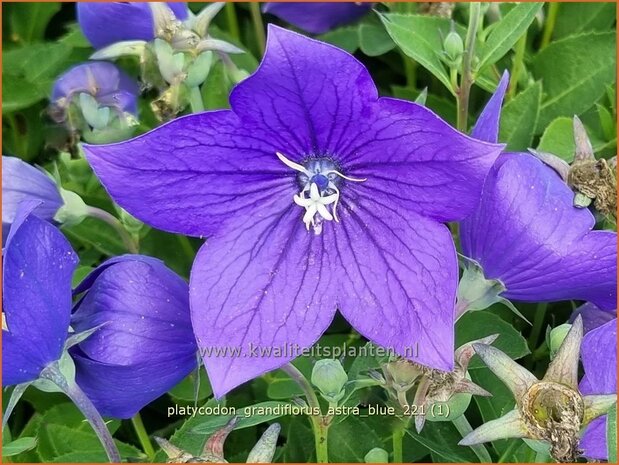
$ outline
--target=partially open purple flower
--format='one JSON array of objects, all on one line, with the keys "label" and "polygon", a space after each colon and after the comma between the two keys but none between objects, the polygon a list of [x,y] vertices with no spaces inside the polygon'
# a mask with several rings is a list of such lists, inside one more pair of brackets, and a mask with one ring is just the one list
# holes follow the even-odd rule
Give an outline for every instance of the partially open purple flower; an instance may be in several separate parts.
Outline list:
[{"label": "partially open purple flower", "polygon": [[246,381],[282,365],[299,355],[289,347],[308,348],[328,329],[337,308],[360,334],[422,364],[445,370],[453,369],[453,315],[457,273],[455,248],[449,230],[442,222],[463,219],[478,201],[482,181],[502,147],[477,141],[459,133],[425,107],[406,101],[380,97],[367,69],[351,55],[337,48],[270,25],[267,52],[258,70],[235,88],[230,97],[232,110],[212,111],[180,118],[128,142],[104,146],[84,146],[88,159],[112,197],[129,212],[150,225],[172,232],[209,237],[194,262],[190,285],[193,328],[217,397]]},{"label": "partially open purple flower", "polygon": [[357,20],[367,13],[372,8],[372,3],[338,2],[334,3],[328,2],[295,2],[291,3],[281,2],[267,2],[263,4],[262,11],[273,15],[307,32],[317,34],[321,34],[340,26],[351,23]]},{"label": "partially open purple flower", "polygon": [[[617,390],[617,322],[616,318],[585,334],[581,350],[581,354],[585,375],[579,384],[580,391],[584,394],[615,394]],[[584,456],[592,459],[607,460],[608,456],[606,433],[607,416],[603,416],[592,421],[583,434],[580,445],[584,451]]]},{"label": "partially open purple flower", "polygon": [[616,283],[617,263],[616,233],[611,231],[592,231],[596,220],[588,210],[580,210],[573,207],[573,193],[554,171],[531,155],[506,153],[498,159],[486,180],[480,204],[472,215],[461,223],[461,240],[464,254],[481,265],[485,279],[497,281],[502,288],[500,295],[508,299],[526,301],[587,300],[605,309],[616,308],[617,287]]},{"label": "partially open purple flower", "polygon": [[191,372],[197,366],[197,349],[190,322],[188,286],[182,279],[158,260],[143,256],[127,255],[109,260],[99,267],[76,289],[76,293],[86,292],[74,309],[71,323],[76,332],[83,332],[101,326],[91,336],[70,351],[77,368],[77,381],[102,414],[118,418],[130,418],[144,406],[165,393]]},{"label": "partially open purple flower", "polygon": [[47,221],[52,221],[57,212],[64,203],[58,188],[52,179],[40,170],[18,158],[2,156],[2,242],[4,246],[11,225],[15,220],[20,204],[27,200],[34,200],[40,202],[34,211],[35,215]]},{"label": "partially open purple flower", "polygon": [[[152,40],[155,36],[152,12],[147,2],[109,2],[105,3],[81,2],[76,4],[78,22],[85,36],[93,46],[98,49],[116,42],[132,40]],[[181,20],[185,20],[189,14],[186,2],[167,2],[168,6],[172,9],[176,17]]]},{"label": "partially open purple flower", "polygon": [[[482,269],[471,266],[467,268],[459,289],[459,308],[474,305],[467,296],[479,296],[483,305],[507,299],[538,302],[560,300],[588,300],[603,309],[616,309],[617,237],[613,231],[592,231],[596,221],[590,211],[573,208],[573,192],[553,170],[531,155],[523,153],[504,153],[498,159],[486,179],[481,200],[475,211],[461,225],[461,241],[464,255],[478,263]],[[473,137],[490,142],[497,142],[501,104],[509,78],[505,73],[495,93],[482,113],[472,133]]]},{"label": "partially open purple flower", "polygon": [[67,240],[51,223],[39,218],[32,212],[40,209],[42,205],[39,201],[25,200],[16,214],[3,251],[3,285],[2,386],[11,386],[36,380],[44,368],[61,357],[68,334],[71,304],[71,277],[79,259]]}]

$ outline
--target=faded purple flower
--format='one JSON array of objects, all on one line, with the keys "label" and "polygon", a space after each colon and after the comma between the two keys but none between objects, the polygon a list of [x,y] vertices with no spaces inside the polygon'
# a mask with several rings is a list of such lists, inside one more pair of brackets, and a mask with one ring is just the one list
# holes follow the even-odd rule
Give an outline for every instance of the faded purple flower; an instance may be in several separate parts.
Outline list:
[{"label": "faded purple flower", "polygon": [[90,95],[102,106],[109,107],[117,111],[137,114],[137,97],[139,93],[139,88],[137,82],[128,76],[113,63],[100,61],[95,61],[78,65],[68,70],[59,77],[54,84],[51,97],[52,105],[58,109],[66,110],[77,95],[84,94]]},{"label": "faded purple flower", "polygon": [[[450,232],[441,222],[463,219],[478,201],[482,181],[502,147],[463,136],[421,105],[379,96],[366,67],[343,50],[270,25],[267,52],[258,70],[236,87],[230,95],[231,110],[214,111],[183,117],[127,142],[104,146],[84,146],[88,160],[113,198],[134,216],[159,229],[208,238],[193,265],[190,287],[193,326],[215,393],[219,397],[242,383],[286,363],[298,354],[285,348],[295,344],[302,349],[311,346],[329,326],[337,308],[360,334],[409,358],[413,344],[420,349],[416,362],[443,370],[453,369],[453,315],[457,275],[456,255]],[[226,349],[240,352],[211,353]]]},{"label": "faded purple flower", "polygon": [[41,209],[41,201],[25,200],[16,214],[3,251],[3,277],[2,386],[11,386],[36,380],[45,367],[61,358],[68,332],[71,306],[71,278],[78,261],[77,256],[64,236],[50,223],[31,214]]},{"label": "faded purple flower", "polygon": [[263,4],[262,11],[273,15],[307,32],[315,34],[321,34],[340,26],[354,22],[367,13],[371,8],[374,3],[368,2],[363,3],[345,2],[338,3],[324,2],[296,2],[292,3],[280,2],[267,2]]},{"label": "faded purple flower", "polygon": [[77,367],[77,381],[102,414],[118,418],[130,418],[144,406],[171,389],[194,369],[197,363],[197,349],[190,322],[188,285],[159,260],[137,255],[126,255],[109,260],[100,266],[82,282],[75,293],[87,292],[74,308],[71,323],[76,332],[83,332],[102,325],[94,334],[70,351]]},{"label": "faded purple flower", "polygon": [[15,220],[20,204],[27,200],[40,201],[34,212],[35,215],[50,222],[64,203],[59,190],[53,180],[42,171],[15,157],[2,156],[2,242],[4,246],[11,225]]},{"label": "faded purple flower", "polygon": [[[616,394],[617,390],[617,322],[616,318],[585,334],[581,350],[581,354],[585,375],[578,386],[583,394]],[[605,415],[592,421],[585,430],[581,439],[580,446],[585,451],[583,455],[591,459],[608,460],[608,453],[606,437],[606,430],[607,416]]]},{"label": "faded purple flower", "polygon": [[[98,49],[116,42],[134,40],[152,40],[155,36],[152,12],[147,2],[113,2],[103,3],[81,2],[76,4],[78,22],[82,31],[91,44]],[[185,20],[190,15],[186,2],[167,2],[178,19]]]}]

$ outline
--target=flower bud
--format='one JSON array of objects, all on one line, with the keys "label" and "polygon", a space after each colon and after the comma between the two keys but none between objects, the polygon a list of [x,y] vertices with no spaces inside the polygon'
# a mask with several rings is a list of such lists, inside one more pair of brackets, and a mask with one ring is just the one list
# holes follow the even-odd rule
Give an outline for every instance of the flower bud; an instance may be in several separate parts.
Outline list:
[{"label": "flower bud", "polygon": [[74,192],[60,188],[60,192],[63,200],[63,206],[55,213],[54,220],[57,222],[69,226],[73,226],[82,222],[88,215],[88,207],[79,195]]},{"label": "flower bud", "polygon": [[405,359],[401,359],[387,363],[383,366],[383,370],[386,379],[391,386],[397,391],[405,392],[409,390],[423,373],[423,371],[419,366]]},{"label": "flower bud", "polygon": [[348,377],[339,360],[329,359],[325,359],[317,361],[313,368],[311,376],[311,381],[314,386],[318,388],[324,398],[329,402],[337,402],[343,398],[344,394],[344,386],[348,381]]},{"label": "flower bud", "polygon": [[129,418],[147,404],[168,391],[195,369],[197,361],[196,353],[197,349],[189,315],[188,286],[182,279],[158,260],[137,255],[126,255],[105,261],[79,285],[75,292],[82,295],[73,311],[71,325],[77,333],[99,327],[91,336],[69,349],[76,365],[76,381],[103,415],[119,418]]},{"label": "flower bud", "polygon": [[553,359],[561,346],[572,325],[567,323],[556,327],[551,330],[549,334],[548,341],[548,345],[550,349],[550,358]]},{"label": "flower bud", "polygon": [[373,448],[365,455],[364,459],[365,463],[389,463],[389,456],[387,452],[383,449],[379,448]]},{"label": "flower bud", "polygon": [[443,48],[447,58],[450,63],[455,67],[459,67],[462,59],[462,55],[464,50],[464,47],[462,39],[458,33],[452,30],[447,35],[443,43]]}]

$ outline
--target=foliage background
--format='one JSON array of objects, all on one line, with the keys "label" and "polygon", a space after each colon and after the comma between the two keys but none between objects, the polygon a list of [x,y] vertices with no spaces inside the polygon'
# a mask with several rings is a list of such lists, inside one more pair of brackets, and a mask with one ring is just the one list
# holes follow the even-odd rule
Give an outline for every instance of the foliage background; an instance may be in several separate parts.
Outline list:
[{"label": "foliage background", "polygon": [[[503,111],[500,139],[511,150],[525,150],[530,147],[552,152],[571,162],[574,148],[571,119],[577,113],[587,128],[597,156],[608,157],[616,154],[616,40],[614,3],[576,3],[546,4],[530,12],[532,19],[524,24],[495,22],[499,15],[504,19],[518,4],[504,3],[493,6],[487,16],[477,58],[488,62],[472,90],[469,128],[506,68],[512,72],[512,83]],[[58,169],[64,186],[78,193],[89,204],[114,212],[115,208],[77,150],[68,153],[63,134],[45,114],[51,87],[58,74],[87,59],[93,51],[75,23],[74,3],[3,3],[2,154],[17,156],[31,163]],[[419,15],[419,4],[399,3],[376,6],[385,15],[382,20],[373,12],[356,24],[337,29],[320,37],[354,53],[370,70],[382,94],[415,101],[424,87],[428,90],[426,105],[452,124],[456,125],[456,102],[443,82],[450,81],[441,63],[442,41],[450,27],[448,20]],[[63,395],[43,393],[30,388],[9,422],[13,437],[37,437],[36,447],[5,459],[16,462],[54,461],[59,462],[104,460],[104,453],[87,423]],[[566,322],[576,303],[516,304],[521,312],[534,323],[532,327],[500,305],[458,321],[456,345],[492,333],[501,333],[497,346],[539,375],[543,373],[549,360],[545,339],[546,328]],[[226,421],[222,417],[168,418],[166,409],[173,404],[193,405],[195,380],[193,376],[141,412],[149,434],[170,438],[176,444],[196,454],[212,430]],[[395,418],[382,416],[338,417],[330,432],[330,459],[334,462],[362,462],[365,454],[375,446],[391,452]],[[470,449],[455,445],[461,437],[451,423],[427,423],[421,435],[409,431],[404,440],[404,461],[466,462],[478,460]],[[113,229],[91,218],[78,225],[62,228],[81,258],[75,282],[107,257],[127,253]],[[186,279],[200,241],[145,228],[140,233],[140,253],[157,257]],[[252,72],[260,58],[248,4],[239,3],[216,16],[214,35],[225,38],[248,51],[236,59],[238,65]],[[270,373],[233,391],[224,402],[237,407],[264,402],[284,402],[300,394],[295,385],[281,372]],[[502,384],[476,359],[471,368],[472,378],[494,394],[493,398],[475,398],[466,415],[473,426],[502,415],[513,407],[513,398]],[[313,460],[313,434],[305,417],[279,417],[283,427],[276,461],[305,462]],[[242,431],[233,433],[225,445],[229,462],[241,462],[272,418],[255,418],[241,423]],[[212,71],[202,92],[207,109],[225,108],[231,85],[220,68]],[[490,448],[493,459],[510,462],[533,461],[534,453],[520,440],[494,442]],[[130,421],[110,423],[126,459],[145,460]],[[337,319],[319,344],[360,346],[365,343],[342,319]],[[140,101],[140,133],[159,124],[148,106],[155,95],[145,94]],[[383,404],[385,394],[378,388],[357,391],[350,404]],[[350,375],[379,365],[377,359],[347,357],[343,363]],[[198,402],[214,405],[206,377],[202,371]],[[458,32],[465,31],[467,7],[460,3],[453,12]],[[493,54],[484,53],[497,37],[512,37]],[[309,377],[313,360],[301,357],[294,364]],[[236,40],[229,21],[232,8],[238,19],[240,40]],[[138,72],[135,62],[123,59],[119,65],[137,77]],[[205,4],[192,2],[191,9],[198,12]],[[159,451],[154,460],[165,460]],[[265,22],[277,20],[264,16]]]}]

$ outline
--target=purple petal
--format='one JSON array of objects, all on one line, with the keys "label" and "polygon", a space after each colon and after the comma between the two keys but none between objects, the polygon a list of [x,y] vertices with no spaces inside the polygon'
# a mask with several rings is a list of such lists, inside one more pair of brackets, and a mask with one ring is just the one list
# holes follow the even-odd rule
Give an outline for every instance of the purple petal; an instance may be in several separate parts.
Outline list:
[{"label": "purple petal", "polygon": [[224,110],[192,115],[177,119],[144,135],[122,143],[98,146],[84,145],[86,155],[95,172],[113,198],[124,208],[142,221],[163,230],[197,236],[209,236],[222,227],[224,223],[239,215],[251,215],[260,204],[274,195],[284,196],[291,204],[295,189],[294,174],[274,156],[276,150],[270,143],[251,135],[239,120],[234,113]]},{"label": "purple petal", "polygon": [[129,418],[146,405],[169,390],[191,372],[196,366],[196,346],[190,321],[188,285],[160,261],[147,257],[126,255],[105,262],[87,278],[81,287],[89,289],[74,311],[71,323],[77,333],[102,325],[97,331],[71,351],[77,365],[77,381],[102,414],[122,418]]},{"label": "purple petal", "polygon": [[596,221],[588,210],[573,208],[573,193],[554,171],[529,154],[504,154],[496,163],[486,181],[480,204],[474,214],[461,224],[461,237],[464,254],[480,263],[487,278],[500,279],[507,289],[503,294],[507,298],[526,301],[589,300],[602,308],[616,308],[616,285],[617,263],[616,232],[607,231],[591,231]]},{"label": "purple petal", "polygon": [[391,197],[399,206],[422,215],[431,217],[441,222],[459,220],[467,216],[478,202],[484,178],[502,149],[501,145],[490,144],[473,139],[458,132],[429,110],[414,103],[383,97],[379,102],[379,113],[373,126],[361,132],[356,138],[356,144],[347,162],[347,167],[356,177],[367,178],[367,182],[358,184],[363,189],[368,189]]},{"label": "purple petal", "polygon": [[[454,353],[454,304],[458,277],[456,253],[451,234],[446,226],[410,212],[402,212],[398,203],[389,202],[387,197],[375,198],[369,189],[349,203],[339,225],[334,226],[337,232],[335,246],[331,253],[337,253],[340,267],[337,272],[339,310],[355,329],[372,341],[418,363],[442,370],[452,370]],[[363,209],[356,209],[357,202],[364,205]]]},{"label": "purple petal", "polygon": [[372,8],[372,3],[338,3],[320,2],[312,3],[300,2],[296,3],[268,2],[263,5],[263,12],[272,14],[285,21],[307,32],[318,34],[324,33],[339,26],[354,22],[368,12]]},{"label": "purple petal", "polygon": [[580,447],[584,450],[583,455],[589,459],[604,460],[608,460],[608,453],[606,437],[607,425],[607,416],[605,415],[593,420],[585,429],[580,440]]},{"label": "purple petal", "polygon": [[586,333],[612,320],[617,317],[616,309],[610,310],[602,310],[595,305],[589,302],[587,302],[574,310],[574,311],[570,317],[570,323],[572,323],[578,315],[582,316],[584,331]]},{"label": "purple petal", "polygon": [[581,348],[581,355],[587,382],[580,386],[582,394],[611,394],[617,392],[617,318],[587,333],[583,340]]},{"label": "purple petal", "polygon": [[265,57],[256,72],[232,90],[230,98],[232,108],[244,123],[260,129],[277,150],[296,162],[310,155],[331,155],[345,160],[351,153],[352,146],[372,122],[378,92],[365,66],[346,52],[338,48],[274,26],[270,24]]},{"label": "purple petal", "polygon": [[[82,31],[91,44],[98,49],[116,42],[131,40],[144,40],[148,41],[154,39],[154,28],[152,16],[148,3],[136,2],[117,2],[99,3],[86,2],[77,4],[77,18]],[[179,20],[185,20],[189,16],[186,2],[167,2],[169,6]]]},{"label": "purple petal", "polygon": [[248,380],[281,366],[300,355],[300,351],[313,345],[330,324],[336,309],[335,287],[337,283],[331,272],[336,251],[328,245],[333,243],[333,230],[329,228],[319,236],[306,231],[300,217],[300,211],[285,197],[276,197],[263,207],[259,216],[239,216],[226,232],[210,238],[199,252],[192,270],[190,286],[192,320],[196,336],[216,397],[221,397],[233,388]]},{"label": "purple petal", "polygon": [[10,226],[14,221],[20,205],[23,201],[31,200],[40,202],[33,213],[44,220],[51,221],[59,208],[64,204],[56,184],[49,177],[39,170],[18,158],[2,156],[2,212],[3,234],[3,245]]},{"label": "purple petal", "polygon": [[133,261],[130,255],[110,265],[103,264],[104,269],[96,277],[93,284],[74,310],[71,323],[77,333],[102,325],[94,334],[79,345],[84,355],[102,363],[121,365],[148,363],[154,359],[195,358],[196,348],[190,321],[188,286],[181,278],[160,262],[153,260],[145,260],[139,256]]},{"label": "purple petal", "polygon": [[3,331],[3,386],[35,380],[43,368],[60,357],[68,333],[71,303],[71,278],[78,261],[77,256],[65,238],[54,226],[31,213],[38,204],[33,202],[25,202],[17,215],[3,252],[3,305],[8,331]]},{"label": "purple petal", "polygon": [[[65,72],[55,81],[51,97],[52,102],[64,108],[76,93],[87,93],[95,97],[99,103],[110,106],[135,114],[137,113],[137,97],[139,93],[139,88],[137,82],[128,76],[113,63],[101,61],[94,61],[81,64],[74,67]],[[91,5],[103,5],[101,4],[87,4]]]},{"label": "purple petal", "polygon": [[495,143],[498,141],[501,109],[505,93],[509,84],[509,75],[508,71],[504,71],[501,79],[494,93],[489,100],[479,116],[477,121],[470,134],[474,138],[488,142]]}]

